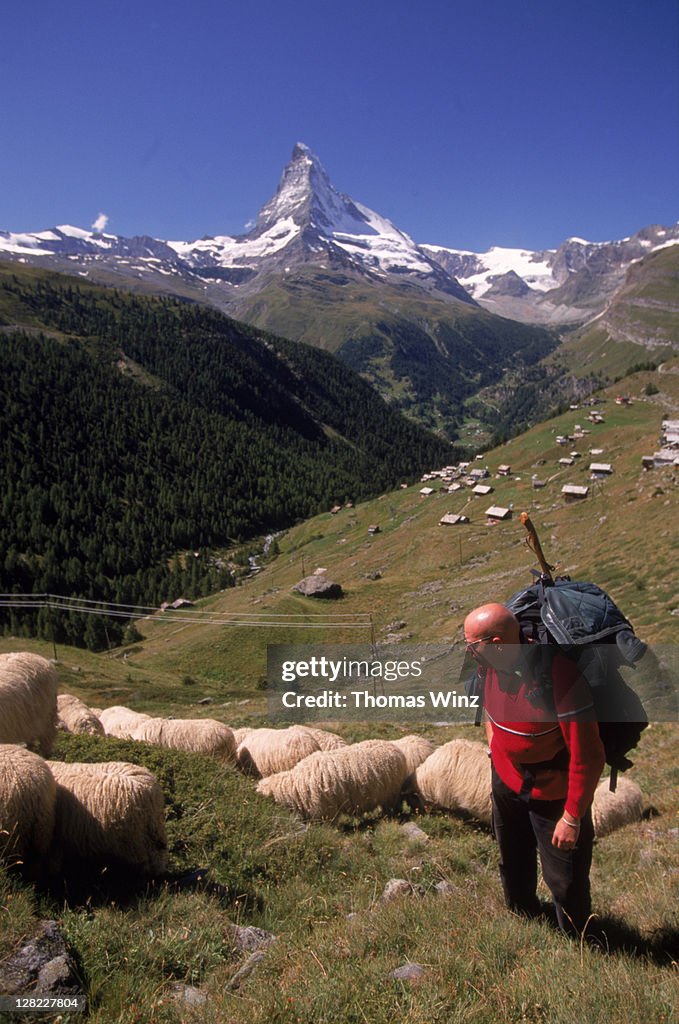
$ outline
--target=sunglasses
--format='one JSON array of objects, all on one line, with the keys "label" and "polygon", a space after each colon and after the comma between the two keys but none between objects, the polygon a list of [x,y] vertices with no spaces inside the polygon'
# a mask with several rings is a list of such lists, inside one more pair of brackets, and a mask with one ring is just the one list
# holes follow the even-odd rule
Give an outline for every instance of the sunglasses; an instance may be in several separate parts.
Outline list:
[{"label": "sunglasses", "polygon": [[478,639],[474,641],[466,643],[466,651],[473,654],[479,644],[492,640],[494,638],[491,636],[487,636]]}]

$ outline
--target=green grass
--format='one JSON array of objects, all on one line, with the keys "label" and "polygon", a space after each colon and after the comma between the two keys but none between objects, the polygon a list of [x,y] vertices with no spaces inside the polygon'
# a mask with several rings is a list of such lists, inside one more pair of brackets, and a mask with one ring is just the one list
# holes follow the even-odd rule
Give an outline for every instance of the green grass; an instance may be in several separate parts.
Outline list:
[{"label": "green grass", "polygon": [[[417,818],[430,840],[422,845],[402,833],[399,820],[371,817],[308,825],[257,796],[253,781],[204,759],[115,740],[60,737],[56,757],[140,761],[157,773],[165,794],[171,870],[177,874],[204,867],[211,885],[185,890],[114,887],[109,877],[72,879],[52,893],[38,893],[16,876],[0,872],[0,957],[15,947],[43,917],[57,917],[80,957],[94,1024],[201,1020],[221,1024],[265,1022],[419,1022],[581,1024],[677,1023],[677,829],[679,825],[679,730],[676,723],[654,724],[642,737],[632,774],[659,815],[599,841],[592,870],[593,900],[612,952],[568,943],[546,921],[525,922],[508,915],[502,904],[495,845],[487,830],[442,814]],[[267,724],[265,695],[257,687],[264,670],[267,642],[334,643],[369,639],[368,634],[311,629],[316,614],[370,613],[378,641],[395,622],[416,642],[459,640],[465,614],[484,599],[504,598],[527,583],[532,562],[519,521],[488,528],[483,519],[488,502],[462,494],[421,498],[418,484],[332,515],[325,513],[279,537],[280,554],[259,575],[199,605],[219,612],[308,613],[307,629],[225,627],[150,618],[137,623],[143,638],[123,656],[57,648],[61,687],[99,706],[121,702],[154,713],[219,718],[233,725]],[[546,552],[563,570],[606,586],[645,638],[675,644],[679,636],[676,557],[677,480],[673,470],[642,473],[639,460],[655,448],[661,418],[679,411],[679,364],[640,374],[624,384],[636,402],[625,409],[612,404],[616,388],[607,391],[606,421],[576,447],[603,447],[616,472],[586,503],[566,507],[559,496],[562,482],[586,478],[587,454],[566,474],[559,469],[555,436],[585,422],[583,410],[572,411],[485,455],[496,491],[491,500],[530,510]],[[257,924],[279,936],[263,961],[235,993],[227,984],[247,955],[233,948],[229,923]],[[366,721],[331,724],[351,741],[421,731],[438,744],[458,735],[477,737],[472,727],[397,726]],[[329,607],[293,594],[294,582],[320,565],[343,585],[346,597]],[[426,896],[384,905],[377,899],[392,876],[423,884]],[[178,982],[200,986],[209,1002],[198,1010],[176,1008],[171,987]],[[390,979],[390,972],[409,960],[423,965],[426,973],[417,985]],[[51,644],[4,637],[0,650],[32,649],[53,656]],[[470,527],[438,527],[442,512],[468,509]],[[551,479],[544,491],[531,491],[532,472]],[[440,879],[454,883],[454,893],[444,898],[433,888]],[[502,462],[512,463],[513,480],[494,479]],[[651,379],[660,389],[652,398],[641,394]],[[378,521],[382,533],[369,538],[367,526]]]},{"label": "green grass", "polygon": [[[157,774],[165,794],[172,871],[179,874],[197,867],[208,869],[207,884],[187,889],[114,887],[105,876],[65,887],[71,899],[35,892],[18,878],[0,872],[0,903],[4,924],[0,937],[0,956],[30,933],[39,917],[56,917],[80,960],[91,1019],[96,1024],[198,1020],[220,1024],[263,1022],[393,1021],[492,1024],[498,1021],[626,1024],[630,1021],[676,1022],[678,912],[676,902],[676,829],[679,818],[678,737],[674,726],[654,726],[642,739],[634,772],[660,816],[627,828],[596,843],[592,875],[594,907],[606,936],[593,946],[568,942],[546,921],[525,922],[505,912],[502,902],[495,845],[487,829],[442,814],[416,817],[429,839],[424,843],[405,836],[398,819],[344,818],[335,824],[305,824],[256,794],[254,781],[204,758],[108,739],[61,736],[55,756],[69,760],[125,759],[145,764]],[[227,984],[248,955],[235,949],[229,924],[255,924],[278,936],[255,971],[232,993]],[[405,878],[424,887],[424,895],[383,903],[378,898],[391,877]],[[171,993],[177,983],[198,986],[209,999],[196,1013],[178,1008]],[[407,962],[422,964],[426,972],[418,984],[396,981],[389,974]],[[452,883],[450,893],[441,896],[434,887],[442,880]]]},{"label": "green grass", "polygon": [[[99,707],[121,702],[152,713],[205,714],[238,726],[266,713],[264,695],[257,687],[266,673],[267,643],[344,643],[383,640],[394,622],[405,623],[400,632],[414,641],[451,642],[460,638],[463,618],[474,605],[495,597],[502,600],[529,582],[535,559],[525,546],[525,533],[516,513],[527,509],[538,529],[547,558],[575,578],[590,579],[607,589],[648,641],[676,642],[679,638],[679,616],[669,614],[677,605],[679,574],[676,567],[677,472],[671,468],[644,473],[640,457],[656,450],[661,419],[679,411],[679,365],[676,360],[663,371],[637,373],[624,387],[636,399],[632,406],[615,406],[616,386],[604,391],[606,424],[588,425],[585,409],[572,410],[483,455],[495,490],[487,499],[473,497],[468,490],[422,498],[419,483],[331,515],[326,512],[297,526],[278,538],[279,555],[240,586],[200,602],[197,607],[217,614],[258,614],[277,625],[236,628],[154,617],[137,622],[143,640],[127,650],[98,655],[61,647],[57,650],[62,687]],[[316,602],[293,593],[294,583],[321,567],[344,587],[345,597],[337,603]],[[572,467],[561,468],[557,461],[567,450],[556,445],[556,435],[571,433],[578,422],[592,432],[572,446],[583,454]],[[371,616],[372,626],[353,631],[313,628],[320,618],[339,614]],[[595,458],[613,463],[614,474],[601,484],[589,481],[590,446],[603,448],[604,454]],[[493,527],[486,525],[484,511],[492,503],[515,506],[515,519]],[[560,491],[564,483],[589,483],[591,496],[581,504],[565,505]],[[0,650],[16,650],[18,644],[52,656],[52,644],[1,637]],[[459,527],[439,527],[439,519],[447,511],[469,514],[472,523]],[[306,614],[308,628],[292,631],[280,616]],[[494,476],[500,463],[511,463],[512,479]],[[535,474],[548,482],[544,490],[532,490],[531,477]],[[643,393],[649,380],[658,385],[659,393],[648,397]],[[370,524],[379,523],[382,532],[372,537],[366,532]],[[214,701],[206,708],[196,703],[206,696]]]}]

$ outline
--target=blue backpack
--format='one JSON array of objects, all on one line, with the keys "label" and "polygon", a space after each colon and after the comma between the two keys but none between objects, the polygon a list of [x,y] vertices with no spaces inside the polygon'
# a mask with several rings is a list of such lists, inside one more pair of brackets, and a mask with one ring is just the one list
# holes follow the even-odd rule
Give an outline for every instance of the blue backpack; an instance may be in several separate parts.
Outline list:
[{"label": "blue backpack", "polygon": [[[637,745],[648,720],[643,704],[634,690],[624,680],[619,670],[624,665],[635,666],[648,651],[647,645],[635,635],[633,627],[610,597],[599,586],[586,582],[575,582],[566,576],[554,578],[542,573],[534,584],[515,593],[504,605],[518,618],[523,639],[530,640],[530,659],[537,684],[527,698],[554,707],[551,670],[554,655],[559,651],[575,661],[591,689],[606,760],[611,767],[610,790],[615,791],[618,772],[627,770],[633,764],[626,755]],[[467,682],[468,691],[483,697],[484,670],[480,668]],[[481,711],[477,706],[477,725],[481,720]]]}]

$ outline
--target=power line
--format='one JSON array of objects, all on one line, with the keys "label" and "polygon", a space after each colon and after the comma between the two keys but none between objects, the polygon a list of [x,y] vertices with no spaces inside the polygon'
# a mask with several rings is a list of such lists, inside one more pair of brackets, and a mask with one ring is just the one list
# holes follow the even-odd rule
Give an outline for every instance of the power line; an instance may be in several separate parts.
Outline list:
[{"label": "power line", "polygon": [[364,630],[372,628],[372,616],[368,613],[345,613],[329,614],[312,612],[292,613],[258,612],[230,613],[217,613],[200,609],[178,609],[119,604],[51,594],[16,594],[0,594],[0,607],[24,610],[48,609],[126,619],[139,619],[152,617],[158,622],[174,623],[178,622],[208,625],[265,628],[277,627],[305,629],[326,629],[331,628]]}]

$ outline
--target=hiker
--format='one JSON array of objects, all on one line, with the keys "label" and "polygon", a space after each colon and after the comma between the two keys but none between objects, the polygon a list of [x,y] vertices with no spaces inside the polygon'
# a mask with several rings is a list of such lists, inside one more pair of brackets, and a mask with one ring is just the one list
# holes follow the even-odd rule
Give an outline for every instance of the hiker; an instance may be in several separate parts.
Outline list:
[{"label": "hiker", "polygon": [[483,700],[492,769],[492,802],[493,828],[500,852],[500,872],[506,903],[512,911],[531,917],[541,912],[537,892],[537,852],[540,858],[543,877],[552,894],[559,927],[568,935],[582,932],[591,908],[589,874],[592,855],[593,833],[590,805],[606,759],[589,689],[573,662],[555,649],[551,670],[554,703],[547,702],[537,686],[532,656],[533,645],[522,639],[518,620],[503,604],[491,603],[475,608],[463,622],[467,648],[485,673]]}]

